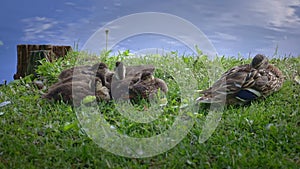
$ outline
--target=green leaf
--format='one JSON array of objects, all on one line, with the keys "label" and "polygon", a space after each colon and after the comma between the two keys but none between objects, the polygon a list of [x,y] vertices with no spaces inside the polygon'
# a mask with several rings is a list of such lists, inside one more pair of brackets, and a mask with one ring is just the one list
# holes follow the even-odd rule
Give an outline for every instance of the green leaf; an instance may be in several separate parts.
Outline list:
[{"label": "green leaf", "polygon": [[67,122],[64,126],[63,130],[66,131],[71,130],[69,129],[77,128],[77,123],[79,122],[75,121],[72,123]]},{"label": "green leaf", "polygon": [[96,100],[96,96],[93,96],[89,95],[91,96],[86,96],[82,101],[83,105],[84,104],[90,103]]}]

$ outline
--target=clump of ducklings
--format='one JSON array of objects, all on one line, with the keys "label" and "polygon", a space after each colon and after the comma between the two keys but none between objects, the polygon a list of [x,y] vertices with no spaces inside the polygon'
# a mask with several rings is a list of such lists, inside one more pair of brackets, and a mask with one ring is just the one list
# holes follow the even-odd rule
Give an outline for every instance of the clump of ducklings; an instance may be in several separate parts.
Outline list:
[{"label": "clump of ducklings", "polygon": [[41,97],[49,100],[60,101],[77,106],[81,105],[85,97],[94,96],[98,102],[103,101],[126,99],[133,101],[140,99],[148,100],[153,97],[159,92],[167,93],[168,89],[167,84],[161,79],[153,77],[155,67],[151,65],[129,66],[125,66],[123,62],[117,61],[114,70],[110,70],[106,64],[102,62],[89,66],[86,65],[82,66],[76,66],[62,71],[58,77],[59,81],[48,88],[48,92]]}]

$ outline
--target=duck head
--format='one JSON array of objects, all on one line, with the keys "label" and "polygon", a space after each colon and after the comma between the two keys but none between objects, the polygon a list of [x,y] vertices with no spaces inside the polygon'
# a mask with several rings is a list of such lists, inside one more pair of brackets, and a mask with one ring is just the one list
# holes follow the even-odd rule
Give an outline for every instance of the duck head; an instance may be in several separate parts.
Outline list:
[{"label": "duck head", "polygon": [[141,81],[142,81],[146,82],[144,81],[150,81],[154,79],[153,73],[149,71],[146,71],[142,73],[141,77]]},{"label": "duck head", "polygon": [[251,67],[256,69],[267,68],[267,67],[269,63],[269,62],[266,56],[265,56],[261,54],[257,54],[253,59],[251,63]]}]

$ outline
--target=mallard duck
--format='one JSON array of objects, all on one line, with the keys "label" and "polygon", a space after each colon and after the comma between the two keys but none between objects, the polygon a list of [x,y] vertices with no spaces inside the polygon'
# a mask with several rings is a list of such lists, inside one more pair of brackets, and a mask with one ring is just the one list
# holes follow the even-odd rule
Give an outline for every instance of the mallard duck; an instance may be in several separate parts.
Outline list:
[{"label": "mallard duck", "polygon": [[91,66],[87,65],[83,65],[85,66],[77,66],[70,68],[64,70],[59,74],[58,79],[61,80],[71,77],[76,74],[91,74],[92,72],[90,70]]},{"label": "mallard duck", "polygon": [[[101,79],[93,77],[89,78],[91,79],[86,78],[85,80],[79,80],[83,78],[81,78],[77,80],[70,81],[66,81],[63,83],[59,82],[54,84],[49,88],[47,93],[42,96],[42,98],[47,98],[45,99],[57,101],[62,100],[63,102],[72,104],[72,103],[76,106],[80,105],[80,102],[87,96],[96,96],[96,97],[98,101],[102,100],[106,100],[104,101],[110,100],[109,92],[107,88],[103,86],[102,85]],[[76,76],[76,78],[79,77],[80,76]]]},{"label": "mallard duck", "polygon": [[98,64],[96,64],[92,66],[91,70],[94,72],[97,72],[95,73],[96,77],[100,78],[102,82],[102,85],[107,87],[108,89],[110,86],[111,81],[110,77],[113,76],[114,72],[110,71],[105,63],[101,62]]},{"label": "mallard duck", "polygon": [[242,105],[250,102],[253,100],[270,95],[270,94],[279,90],[282,86],[284,79],[282,72],[278,68],[271,64],[269,64],[267,57],[258,53],[253,59],[251,63],[234,67],[224,73],[219,80],[218,80],[208,89],[199,92],[204,95],[196,99],[197,102],[208,103],[219,103],[224,102],[229,105]]},{"label": "mallard duck", "polygon": [[148,71],[144,71],[141,75],[140,81],[134,84],[129,87],[129,95],[131,99],[135,102],[141,99],[144,99],[148,101],[151,99],[153,99],[158,93],[159,92],[163,92],[161,93],[165,94],[168,92],[168,88],[167,85],[162,79],[156,78],[153,76],[153,72]]},{"label": "mallard duck", "polygon": [[[89,95],[94,95],[94,93],[92,90],[92,86],[88,86],[90,85],[87,83],[82,82],[78,81],[74,81],[74,82],[61,83],[56,85],[54,85],[49,88],[47,93],[42,96],[42,98],[46,98],[45,99],[57,101],[62,100],[63,102],[72,104],[73,103],[75,105],[79,105],[81,100],[85,97]],[[74,99],[75,97],[75,101]]]},{"label": "mallard duck", "polygon": [[95,89],[95,96],[97,97],[98,101],[103,100],[107,101],[111,99],[110,98],[109,89],[104,85],[103,80],[105,79],[101,79],[98,77],[96,77],[92,75],[88,74],[77,74],[79,75],[74,75],[71,77],[62,80],[57,83],[64,83],[75,82],[79,81],[83,83],[89,84],[89,88],[93,90]]},{"label": "mallard duck", "polygon": [[148,72],[154,73],[155,69],[156,68],[152,65],[139,65],[137,66],[127,66],[126,68],[126,72],[125,76],[128,77],[135,76],[139,76],[140,79],[142,73],[147,71]]},{"label": "mallard duck", "polygon": [[68,69],[63,70],[59,75],[58,78],[61,82],[62,81],[71,77],[79,75],[92,75],[97,77],[100,78],[104,86],[107,82],[106,83],[107,79],[106,81],[107,72],[108,74],[110,72],[106,64],[102,62],[98,63],[97,63],[91,66],[90,65],[78,66],[73,67]]},{"label": "mallard duck", "polygon": [[99,77],[96,77],[90,74],[75,74],[69,77],[63,78],[65,79],[60,80],[51,86],[57,86],[61,84],[72,82],[79,81],[85,83],[91,83],[93,79],[97,78]]},{"label": "mallard duck", "polygon": [[132,79],[132,83],[136,83],[140,79],[142,72],[148,71],[153,73],[155,69],[155,67],[151,65],[147,65],[131,66],[125,66],[123,62],[119,61],[117,61],[115,65],[115,68],[113,73],[110,73],[106,75],[107,81],[112,82],[114,76],[114,80],[122,80],[126,78],[129,79],[129,78]]},{"label": "mallard duck", "polygon": [[114,75],[112,78],[111,89],[112,98],[116,99],[114,100],[124,99],[126,100],[130,98],[129,93],[129,88],[140,81],[141,80],[141,76],[143,72],[149,72],[153,73],[155,69],[152,65],[148,65],[130,66],[125,66],[123,62],[117,61],[115,70]]},{"label": "mallard duck", "polygon": [[110,90],[105,86],[98,80],[97,80],[95,84],[96,85],[95,88],[95,95],[97,99],[97,101],[107,101],[111,100]]}]

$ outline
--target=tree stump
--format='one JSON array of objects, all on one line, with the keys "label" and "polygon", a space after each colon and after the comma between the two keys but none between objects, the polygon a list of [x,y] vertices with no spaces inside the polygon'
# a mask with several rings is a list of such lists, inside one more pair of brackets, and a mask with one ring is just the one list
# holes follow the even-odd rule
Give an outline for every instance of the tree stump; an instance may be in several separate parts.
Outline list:
[{"label": "tree stump", "polygon": [[14,74],[14,79],[19,79],[20,77],[24,77],[31,74],[35,74],[35,70],[39,64],[39,62],[38,61],[44,58],[46,58],[51,62],[55,60],[60,57],[64,57],[67,53],[68,52],[72,50],[71,46],[63,46],[43,45],[27,45],[21,44],[23,45],[17,45],[17,72],[18,73]]}]

